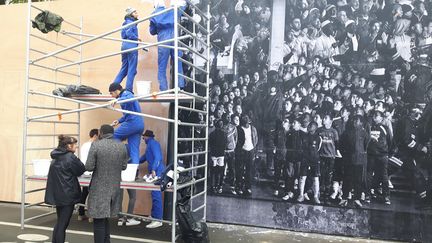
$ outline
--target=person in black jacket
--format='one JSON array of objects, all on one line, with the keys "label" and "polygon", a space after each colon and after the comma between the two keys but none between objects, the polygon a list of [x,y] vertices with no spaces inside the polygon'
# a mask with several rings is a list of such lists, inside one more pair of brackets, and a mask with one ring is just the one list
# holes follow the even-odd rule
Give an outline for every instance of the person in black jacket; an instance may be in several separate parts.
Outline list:
[{"label": "person in black jacket", "polygon": [[209,135],[209,140],[210,154],[212,162],[211,171],[211,184],[213,188],[214,192],[222,193],[223,180],[225,167],[224,158],[225,152],[225,148],[227,141],[227,137],[225,132],[223,129],[223,121],[219,119],[216,123],[216,130]]},{"label": "person in black jacket", "polygon": [[366,201],[370,201],[371,189],[377,189],[380,182],[382,185],[384,200],[385,204],[390,205],[389,179],[388,174],[388,155],[391,150],[392,138],[387,127],[382,124],[383,118],[383,113],[379,111],[375,111],[373,115],[373,125],[371,126],[370,135],[371,139],[368,148],[367,180]]},{"label": "person in black jacket", "polygon": [[289,120],[290,119],[286,118],[282,121],[278,120],[274,139],[274,143],[275,147],[273,151],[275,155],[275,163],[274,186],[274,195],[279,196],[280,179],[283,177],[288,178],[287,169],[288,168],[286,158],[286,151],[287,153],[286,142],[287,134],[289,130],[290,126]]},{"label": "person in black jacket", "polygon": [[77,177],[81,176],[85,170],[84,164],[74,154],[77,148],[77,139],[69,136],[60,135],[58,147],[51,152],[52,161],[49,170],[46,188],[45,199],[45,203],[56,206],[57,218],[57,222],[54,228],[52,239],[52,243],[61,243],[65,242],[65,234],[76,203],[80,202],[81,196],[81,188]]},{"label": "person in black jacket", "polygon": [[360,201],[362,192],[364,192],[365,186],[365,174],[367,162],[367,148],[370,138],[368,133],[364,126],[363,117],[357,115],[353,117],[353,122],[348,125],[346,131],[341,138],[341,144],[342,156],[344,157],[347,164],[344,168],[343,198],[340,203],[340,205],[344,206],[348,203],[347,199],[350,192],[354,189],[354,204],[359,207],[363,207]]}]

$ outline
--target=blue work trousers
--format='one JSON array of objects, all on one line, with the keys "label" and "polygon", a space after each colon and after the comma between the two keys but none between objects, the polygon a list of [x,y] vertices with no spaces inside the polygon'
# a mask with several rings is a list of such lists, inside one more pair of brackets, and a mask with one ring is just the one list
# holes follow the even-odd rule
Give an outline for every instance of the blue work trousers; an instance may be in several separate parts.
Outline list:
[{"label": "blue work trousers", "polygon": [[139,51],[133,51],[131,52],[122,54],[122,64],[121,68],[114,81],[112,82],[117,83],[121,83],[126,76],[127,76],[126,86],[125,89],[131,92],[133,92],[133,86],[135,75],[137,74],[138,52]]}]

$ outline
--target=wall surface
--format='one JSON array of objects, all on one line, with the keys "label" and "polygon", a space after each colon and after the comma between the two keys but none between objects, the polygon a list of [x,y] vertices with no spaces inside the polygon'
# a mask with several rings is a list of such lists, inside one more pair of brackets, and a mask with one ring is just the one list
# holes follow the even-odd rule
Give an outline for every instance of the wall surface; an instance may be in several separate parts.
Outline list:
[{"label": "wall surface", "polygon": [[[0,184],[5,186],[0,187],[0,201],[20,202],[21,174],[21,155],[23,127],[26,44],[26,34],[27,4],[18,4],[0,7],[0,34],[3,38],[0,50],[4,57],[0,59],[0,87],[4,94],[0,98],[0,124],[3,129],[0,138],[3,142],[0,148]],[[83,32],[87,34],[100,34],[121,26],[126,8],[131,6],[137,9],[141,17],[148,15],[153,11],[152,1],[122,0],[109,1],[97,0],[88,1],[80,0],[63,0],[54,2],[36,3],[38,7],[52,11],[60,15],[69,22],[79,25],[82,17],[83,21]],[[99,89],[106,95],[108,87],[117,73],[121,63],[120,55],[117,55],[106,59],[82,64],[82,83]],[[135,80],[152,80],[152,90],[158,91],[157,76],[157,48],[151,48],[149,52],[139,51],[138,73]],[[86,142],[88,131],[93,128],[98,128],[101,124],[110,123],[122,115],[108,110],[95,110],[81,113],[81,140]],[[99,40],[82,47],[83,59],[120,51],[121,42]],[[33,67],[30,71],[31,75],[40,78],[52,80],[67,84],[76,84],[77,78],[69,75],[61,74],[56,75],[50,71]],[[30,131],[41,133],[76,133],[77,127],[69,125],[56,126],[45,124],[32,125]],[[145,127],[154,131],[162,146],[164,152],[166,148],[166,139],[167,123],[150,119],[145,119]],[[68,45],[78,42],[61,34],[51,33],[45,35],[33,28],[32,33],[63,44]],[[150,207],[149,193],[141,191],[138,195],[136,211],[148,215]],[[32,103],[46,106],[55,105],[59,107],[74,108],[70,103],[57,101],[57,105],[51,99],[31,96],[28,101]],[[142,108],[143,112],[150,112],[154,115],[167,115],[167,105],[143,103]],[[56,142],[54,138],[28,139],[27,147],[42,147],[55,146]],[[31,44],[33,48],[46,52],[51,52],[60,48],[32,37]],[[147,21],[138,26],[140,36],[143,41],[153,42],[157,39],[149,35]],[[50,93],[56,86],[49,84],[43,84],[32,81],[32,85],[28,88]],[[26,154],[28,163],[35,158],[49,158],[49,151],[39,151]],[[51,58],[40,63],[52,67],[67,63],[61,60]],[[74,52],[68,51],[58,55],[64,58],[75,61],[79,60],[79,55]],[[80,32],[76,28],[64,23],[61,29],[73,32]],[[62,119],[66,121],[77,119],[76,115],[65,115]],[[41,110],[29,115],[48,114],[53,112]],[[64,70],[73,73],[79,72],[76,66]],[[39,201],[43,193],[29,199]],[[119,31],[109,37],[121,38]],[[31,52],[31,59],[42,54]],[[39,11],[32,9],[32,17],[36,15]],[[141,146],[141,153],[145,150],[144,142]],[[146,170],[146,166],[142,166],[141,175]],[[28,184],[30,188],[41,185]],[[27,169],[31,174],[32,169],[29,165]]]}]

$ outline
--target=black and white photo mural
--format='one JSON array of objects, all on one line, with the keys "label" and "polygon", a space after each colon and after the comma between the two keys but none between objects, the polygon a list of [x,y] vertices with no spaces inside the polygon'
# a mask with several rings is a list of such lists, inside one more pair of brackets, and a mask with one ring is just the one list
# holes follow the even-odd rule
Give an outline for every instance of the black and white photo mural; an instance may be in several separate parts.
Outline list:
[{"label": "black and white photo mural", "polygon": [[[300,231],[408,241],[432,242],[432,195],[430,179],[432,168],[432,38],[432,2],[428,0],[212,0],[211,79],[209,114],[209,167],[207,220],[213,222],[234,223]],[[203,145],[197,144],[197,149],[203,151]],[[205,132],[196,130],[197,137]],[[205,115],[197,118],[204,122]]]}]

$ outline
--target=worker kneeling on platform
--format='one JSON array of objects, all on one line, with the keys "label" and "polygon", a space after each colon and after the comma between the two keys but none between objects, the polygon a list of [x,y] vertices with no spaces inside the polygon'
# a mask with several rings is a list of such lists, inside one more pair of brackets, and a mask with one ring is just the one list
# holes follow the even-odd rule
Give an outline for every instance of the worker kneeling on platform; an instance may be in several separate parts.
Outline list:
[{"label": "worker kneeling on platform", "polygon": [[[121,141],[126,139],[128,140],[130,156],[132,164],[139,164],[139,156],[140,138],[142,133],[144,129],[144,121],[141,116],[127,113],[124,113],[120,119],[113,121],[112,126],[120,125],[114,132],[114,138]],[[110,102],[113,107],[117,102],[124,100],[128,100],[134,98],[133,93],[127,90],[123,89],[121,85],[117,83],[112,83],[109,88],[110,95],[114,98],[117,99]],[[120,103],[122,110],[129,111],[137,113],[141,113],[141,109],[138,101],[136,100]]]},{"label": "worker kneeling on platform", "polygon": [[[161,174],[165,171],[165,166],[162,160],[162,153],[161,148],[159,142],[154,139],[155,136],[152,130],[146,130],[144,134],[142,135],[147,145],[145,153],[140,157],[140,163],[148,162],[148,167],[149,175],[145,176],[146,181],[154,181],[161,177]],[[151,191],[152,201],[151,218],[162,220],[163,215],[162,196],[161,191]],[[154,221],[146,226],[148,228],[156,228],[162,226],[162,222],[158,221]]]}]

